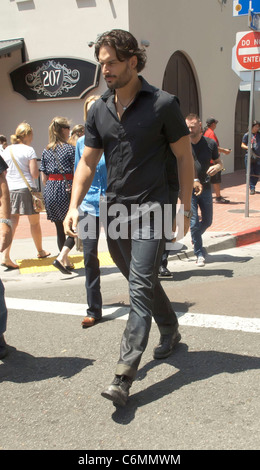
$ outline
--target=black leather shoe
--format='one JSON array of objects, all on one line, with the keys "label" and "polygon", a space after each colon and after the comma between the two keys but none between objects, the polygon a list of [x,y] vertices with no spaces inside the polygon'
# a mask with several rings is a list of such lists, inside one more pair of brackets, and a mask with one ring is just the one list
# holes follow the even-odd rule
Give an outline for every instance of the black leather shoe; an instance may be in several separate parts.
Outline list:
[{"label": "black leather shoe", "polygon": [[1,336],[0,334],[0,359],[3,359],[8,353],[7,347],[4,337],[3,333]]},{"label": "black leather shoe", "polygon": [[172,274],[167,267],[161,266],[159,268],[159,276],[164,277],[171,277],[172,275]]},{"label": "black leather shoe", "polygon": [[168,357],[172,352],[174,348],[179,342],[181,340],[181,336],[178,330],[177,330],[172,334],[161,335],[160,340],[158,346],[154,348],[153,355],[154,359],[162,359]]},{"label": "black leather shoe", "polygon": [[216,197],[215,201],[216,203],[225,204],[230,203],[230,200],[223,198],[225,197],[220,196],[218,197]]},{"label": "black leather shoe", "polygon": [[132,380],[128,377],[124,375],[116,375],[113,381],[101,394],[103,397],[113,401],[114,404],[121,406],[125,406],[129,395],[129,390],[132,384]]},{"label": "black leather shoe", "polygon": [[58,269],[59,269],[61,273],[66,274],[71,274],[71,271],[64,266],[56,259],[55,261],[54,259],[53,266]]}]

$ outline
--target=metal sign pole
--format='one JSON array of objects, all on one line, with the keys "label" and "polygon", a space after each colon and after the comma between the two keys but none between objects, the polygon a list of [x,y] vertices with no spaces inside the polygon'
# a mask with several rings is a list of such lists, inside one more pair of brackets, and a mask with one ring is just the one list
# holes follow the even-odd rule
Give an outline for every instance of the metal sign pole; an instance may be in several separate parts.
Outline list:
[{"label": "metal sign pole", "polygon": [[248,135],[248,155],[247,159],[246,178],[246,196],[245,213],[245,217],[249,217],[249,188],[251,164],[251,159],[252,151],[251,147],[252,131],[253,114],[254,108],[254,94],[255,74],[255,70],[251,70],[251,79],[250,100],[249,114]]},{"label": "metal sign pole", "polygon": [[[246,194],[245,213],[245,217],[249,217],[249,193],[250,181],[251,165],[252,147],[251,149],[252,131],[253,114],[254,108],[253,110],[254,104],[254,88],[255,76],[255,72],[253,69],[251,72],[251,77],[250,100],[249,114],[248,137],[248,155],[247,159],[246,178]],[[250,13],[252,10],[252,1],[249,1],[249,6],[248,17],[250,17]]]}]

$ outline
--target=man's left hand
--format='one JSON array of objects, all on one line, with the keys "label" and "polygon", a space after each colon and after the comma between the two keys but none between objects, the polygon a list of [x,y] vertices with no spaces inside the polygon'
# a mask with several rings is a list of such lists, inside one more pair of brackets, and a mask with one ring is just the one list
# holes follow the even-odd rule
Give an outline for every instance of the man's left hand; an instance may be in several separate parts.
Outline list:
[{"label": "man's left hand", "polygon": [[218,162],[217,164],[210,166],[208,170],[207,169],[207,173],[209,176],[213,176],[220,171],[221,171],[222,167],[223,166],[219,163]]},{"label": "man's left hand", "polygon": [[[185,236],[188,232],[190,228],[190,218],[189,218],[184,215],[183,216],[184,220],[183,229],[183,237],[180,238],[186,237]],[[175,233],[176,233],[176,218],[173,223],[172,232]],[[172,239],[171,242],[176,242],[177,238],[178,237],[176,237]]]}]

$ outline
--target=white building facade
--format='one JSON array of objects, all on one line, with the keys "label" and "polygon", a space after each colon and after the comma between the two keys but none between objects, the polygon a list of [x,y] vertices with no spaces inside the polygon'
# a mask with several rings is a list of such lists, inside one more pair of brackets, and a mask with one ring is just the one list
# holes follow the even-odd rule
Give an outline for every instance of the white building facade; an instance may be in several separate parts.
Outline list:
[{"label": "white building facade", "polygon": [[[224,157],[225,172],[232,172],[236,169],[244,168],[243,153],[240,148],[242,135],[247,131],[249,106],[249,91],[239,91],[240,77],[231,69],[232,51],[236,41],[236,32],[249,30],[247,16],[233,17],[233,0],[39,0],[1,0],[0,33],[0,134],[5,134],[8,140],[22,120],[29,122],[34,130],[34,139],[32,144],[39,159],[48,141],[48,126],[54,116],[65,116],[71,121],[71,125],[83,124],[83,104],[88,94],[101,94],[106,90],[106,86],[98,68],[94,71],[94,81],[88,90],[87,79],[80,72],[80,80],[83,87],[77,97],[65,91],[62,95],[55,95],[61,74],[51,67],[46,69],[48,61],[59,58],[86,61],[95,66],[94,49],[90,44],[103,32],[115,28],[129,30],[147,49],[148,63],[142,74],[148,82],[179,96],[183,113],[195,112],[199,114],[204,125],[207,118],[213,116],[219,121],[216,132],[222,147],[232,148],[231,155]],[[51,95],[35,95],[29,99],[16,90],[11,78],[14,70],[28,62],[32,70],[25,75],[27,84],[41,81],[41,87],[56,89]],[[259,92],[255,92],[254,117],[260,120]],[[18,68],[15,81],[24,80]],[[41,61],[40,65],[34,61]],[[69,80],[73,78],[70,73]]]}]

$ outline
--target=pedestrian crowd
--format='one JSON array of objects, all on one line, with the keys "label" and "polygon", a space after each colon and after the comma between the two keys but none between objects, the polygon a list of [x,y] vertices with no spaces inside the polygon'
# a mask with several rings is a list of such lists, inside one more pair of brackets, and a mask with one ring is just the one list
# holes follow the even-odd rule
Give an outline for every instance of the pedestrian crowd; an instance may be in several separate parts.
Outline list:
[{"label": "pedestrian crowd", "polygon": [[[166,265],[169,252],[165,249],[166,243],[174,239],[176,231],[176,204],[179,199],[183,218],[183,236],[190,230],[197,267],[205,266],[206,259],[202,236],[212,222],[213,212],[212,183],[216,194],[215,203],[220,204],[230,203],[220,193],[222,164],[221,153],[228,155],[232,150],[220,147],[215,131],[218,121],[212,117],[207,119],[204,131],[199,115],[191,114],[183,118],[178,98],[151,85],[140,75],[146,64],[145,49],[140,49],[135,38],[127,31],[113,30],[100,36],[95,44],[95,55],[100,65],[108,90],[101,96],[89,96],[84,105],[84,125],[76,125],[71,132],[68,118],[55,116],[49,126],[49,140],[43,152],[39,169],[36,155],[32,145],[33,129],[27,122],[19,124],[8,145],[5,137],[0,135],[0,208],[2,265],[7,269],[19,269],[10,256],[12,238],[22,215],[27,215],[38,258],[46,258],[51,254],[43,248],[39,212],[34,208],[32,194],[37,191],[35,180],[41,175],[45,207],[48,219],[55,224],[59,254],[52,264],[63,274],[70,275],[74,267],[68,257],[78,238],[82,239],[85,273],[85,287],[88,308],[82,323],[83,328],[91,327],[102,319],[102,301],[98,249],[101,215],[101,200],[106,199],[107,217],[106,236],[111,257],[129,283],[130,311],[121,343],[119,358],[112,383],[102,392],[102,396],[121,406],[125,405],[143,353],[147,345],[152,317],[158,326],[160,336],[158,345],[154,349],[154,359],[169,357],[181,338],[176,314],[157,277],[172,276]],[[249,194],[253,194],[260,174],[260,124],[254,121],[251,142],[253,155]],[[6,356],[7,348],[4,338],[7,316],[2,281],[0,287],[0,358]],[[164,214],[165,206],[171,204],[172,234],[166,236],[164,230],[157,234],[157,214]],[[248,151],[248,132],[243,138],[242,147]],[[120,221],[120,233],[116,230]]]}]

